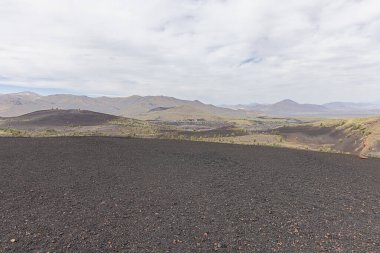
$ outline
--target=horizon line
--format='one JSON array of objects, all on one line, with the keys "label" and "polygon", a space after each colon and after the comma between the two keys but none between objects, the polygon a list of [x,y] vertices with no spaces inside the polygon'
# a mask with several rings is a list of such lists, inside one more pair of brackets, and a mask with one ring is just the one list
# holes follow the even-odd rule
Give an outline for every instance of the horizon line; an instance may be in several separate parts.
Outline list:
[{"label": "horizon line", "polygon": [[380,102],[380,101],[365,102],[343,101],[335,100],[337,101],[332,101],[325,103],[301,103],[293,99],[287,98],[282,99],[276,102],[270,103],[261,103],[253,102],[244,104],[240,103],[236,104],[226,104],[224,103],[220,104],[206,103],[197,99],[185,99],[161,94],[159,95],[142,95],[136,94],[128,96],[121,96],[105,95],[93,94],[95,95],[72,93],[68,92],[56,93],[51,93],[45,94],[34,91],[28,90],[21,91],[13,92],[8,92],[4,93],[0,92],[0,96],[3,95],[11,95],[24,94],[28,93],[37,95],[42,97],[60,95],[68,95],[80,97],[97,98],[117,98],[146,97],[160,97],[173,98],[179,100],[189,101],[200,102],[204,104],[209,104],[217,106],[237,106],[241,105],[243,106],[256,104],[259,105],[268,105],[275,104],[287,101],[288,102],[294,102],[300,105],[321,105],[321,106],[333,103],[343,103],[364,104],[376,104]]}]

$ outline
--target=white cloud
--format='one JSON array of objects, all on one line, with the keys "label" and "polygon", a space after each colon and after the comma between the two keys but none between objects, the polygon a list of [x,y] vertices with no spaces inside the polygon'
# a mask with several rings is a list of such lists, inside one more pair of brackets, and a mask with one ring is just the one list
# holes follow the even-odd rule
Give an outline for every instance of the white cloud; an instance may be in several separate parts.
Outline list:
[{"label": "white cloud", "polygon": [[1,84],[38,88],[66,89],[86,94],[123,95],[154,95],[161,94],[216,103],[270,102],[288,97],[303,102],[325,102],[335,100],[370,101],[377,100],[380,92],[380,2],[376,0],[303,0],[278,1],[274,0],[156,0],[146,1],[128,0],[56,0],[0,0],[0,68]]}]

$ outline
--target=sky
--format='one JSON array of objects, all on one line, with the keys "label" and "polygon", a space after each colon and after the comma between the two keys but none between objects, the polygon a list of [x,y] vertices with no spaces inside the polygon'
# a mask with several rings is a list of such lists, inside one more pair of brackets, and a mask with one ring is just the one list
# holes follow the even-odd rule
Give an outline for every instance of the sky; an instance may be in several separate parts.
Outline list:
[{"label": "sky", "polygon": [[380,0],[374,0],[219,0],[56,0],[0,0],[0,94],[12,91],[30,90],[46,94],[53,93],[68,93],[98,96],[163,95],[218,104],[270,103],[289,98],[302,103],[322,103],[336,101],[368,102],[380,100]]}]

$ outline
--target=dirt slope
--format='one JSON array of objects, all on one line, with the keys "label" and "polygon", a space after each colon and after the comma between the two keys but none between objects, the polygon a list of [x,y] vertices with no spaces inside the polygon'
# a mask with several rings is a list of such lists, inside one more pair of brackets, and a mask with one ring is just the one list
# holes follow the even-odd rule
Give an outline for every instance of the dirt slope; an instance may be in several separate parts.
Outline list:
[{"label": "dirt slope", "polygon": [[310,126],[306,125],[307,126],[282,127],[277,129],[277,130],[284,138],[287,142],[298,144],[309,147],[312,149],[319,149],[330,148],[337,151],[345,152],[353,154],[358,154],[362,151],[363,147],[362,145],[363,137],[361,133],[351,134],[353,135],[348,135],[343,129],[339,129],[335,127],[322,127]]},{"label": "dirt slope", "polygon": [[285,140],[296,145],[301,145],[316,149],[331,149],[336,151],[380,157],[380,117],[371,117],[369,118],[350,119],[330,120],[317,121],[316,123],[297,126],[285,127],[281,127],[277,129],[278,133],[283,136]]}]

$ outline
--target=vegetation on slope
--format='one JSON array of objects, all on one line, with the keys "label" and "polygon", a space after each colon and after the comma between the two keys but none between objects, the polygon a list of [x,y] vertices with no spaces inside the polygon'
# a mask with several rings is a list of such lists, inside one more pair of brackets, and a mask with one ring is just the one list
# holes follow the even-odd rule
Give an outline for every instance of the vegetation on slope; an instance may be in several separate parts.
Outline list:
[{"label": "vegetation on slope", "polygon": [[[154,115],[158,113],[164,113],[166,120],[150,121],[140,120],[81,110],[50,110],[40,111],[13,118],[0,118],[0,136],[26,137],[83,136],[116,136],[146,138],[158,138],[199,141],[253,145],[269,145],[332,152],[348,153],[360,155],[380,157],[380,117],[353,119],[330,119],[326,120],[310,119],[275,118],[264,117],[223,120],[217,117],[209,117],[210,115],[200,110],[193,110],[188,106],[183,106],[154,111],[147,115],[147,119],[156,119]],[[184,116],[183,111],[193,112],[193,118]]]}]

